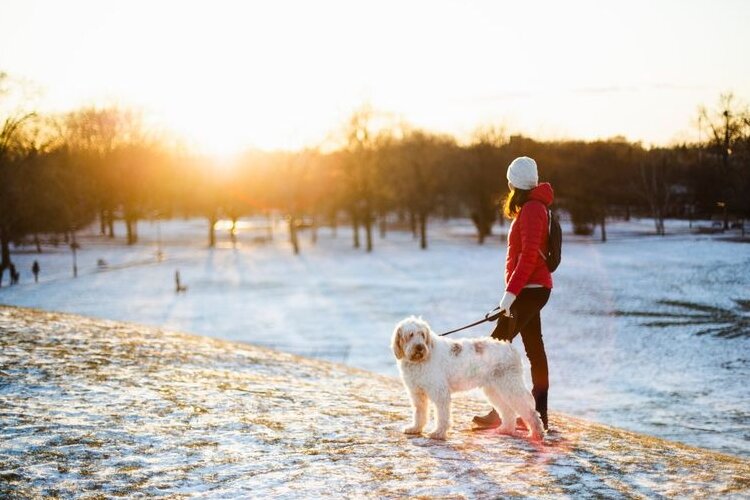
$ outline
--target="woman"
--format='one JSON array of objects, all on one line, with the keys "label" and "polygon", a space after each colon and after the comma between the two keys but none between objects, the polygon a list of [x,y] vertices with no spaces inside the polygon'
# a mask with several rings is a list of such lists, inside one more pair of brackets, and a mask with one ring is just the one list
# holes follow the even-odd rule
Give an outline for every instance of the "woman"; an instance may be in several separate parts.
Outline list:
[{"label": "woman", "polygon": [[[530,363],[533,387],[532,391],[544,428],[548,430],[547,399],[549,382],[547,360],[542,337],[540,312],[549,299],[552,286],[552,276],[546,265],[545,259],[548,242],[548,208],[554,197],[550,183],[538,183],[537,163],[529,157],[518,157],[507,168],[507,176],[510,193],[504,204],[504,215],[513,221],[509,229],[505,271],[506,289],[499,306],[501,316],[491,337],[511,342],[515,336],[520,333]],[[488,415],[474,417],[474,422],[483,428],[497,427],[501,423],[498,415],[493,409]]]}]

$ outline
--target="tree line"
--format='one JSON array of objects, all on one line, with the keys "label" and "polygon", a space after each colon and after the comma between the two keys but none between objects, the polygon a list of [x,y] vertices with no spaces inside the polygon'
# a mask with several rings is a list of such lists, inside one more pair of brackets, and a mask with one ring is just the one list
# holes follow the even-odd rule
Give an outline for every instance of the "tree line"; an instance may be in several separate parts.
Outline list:
[{"label": "tree line", "polygon": [[96,222],[103,237],[115,237],[115,220],[124,221],[127,244],[138,242],[138,221],[179,217],[205,217],[208,245],[214,246],[216,221],[274,212],[284,214],[294,252],[300,252],[298,230],[310,227],[314,241],[319,226],[352,225],[353,247],[373,251],[376,233],[385,238],[388,216],[394,216],[412,231],[421,248],[427,248],[429,220],[434,217],[470,217],[480,245],[501,219],[497,206],[507,191],[505,169],[515,156],[528,155],[537,159],[543,180],[551,181],[556,191],[555,207],[567,211],[577,233],[590,234],[597,228],[606,241],[606,219],[643,215],[653,217],[657,234],[663,234],[665,217],[705,218],[719,215],[722,230],[750,215],[750,112],[727,93],[713,110],[700,109],[698,120],[702,128],[702,141],[651,148],[620,138],[595,141],[539,141],[491,127],[477,129],[469,143],[460,143],[453,137],[418,129],[403,123],[383,123],[378,114],[366,106],[354,112],[341,130],[339,146],[333,149],[309,148],[298,151],[248,151],[228,168],[216,169],[209,158],[196,155],[147,130],[140,115],[130,110],[114,107],[87,107],[54,117],[16,111],[5,114],[0,132],[0,276],[11,264],[10,245],[31,242],[40,250],[40,237],[53,235],[75,245],[75,232]]}]

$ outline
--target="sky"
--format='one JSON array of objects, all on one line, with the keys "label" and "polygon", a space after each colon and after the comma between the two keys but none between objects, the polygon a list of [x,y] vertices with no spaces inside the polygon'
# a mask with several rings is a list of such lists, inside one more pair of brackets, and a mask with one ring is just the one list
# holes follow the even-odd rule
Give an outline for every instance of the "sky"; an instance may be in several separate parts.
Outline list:
[{"label": "sky", "polygon": [[477,126],[494,125],[541,139],[593,139],[617,136],[656,145],[697,138],[697,107],[716,105],[720,94],[732,90],[744,103],[750,99],[750,65],[746,60],[750,41],[750,0],[521,1],[379,0],[168,1],[0,0],[0,70],[29,83],[36,89],[33,106],[42,111],[64,111],[87,105],[117,104],[141,109],[152,122],[173,132],[197,148],[220,156],[248,148],[296,148],[321,144],[341,128],[353,110],[365,104],[427,130],[452,134],[464,141]]}]

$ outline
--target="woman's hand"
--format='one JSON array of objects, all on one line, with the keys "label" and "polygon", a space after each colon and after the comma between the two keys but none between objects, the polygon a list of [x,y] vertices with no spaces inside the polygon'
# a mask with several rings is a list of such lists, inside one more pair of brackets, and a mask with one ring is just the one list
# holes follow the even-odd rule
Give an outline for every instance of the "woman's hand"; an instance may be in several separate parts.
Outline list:
[{"label": "woman's hand", "polygon": [[499,313],[508,317],[512,316],[511,315],[510,310],[511,306],[516,299],[516,295],[512,293],[506,291],[500,301],[499,306]]}]

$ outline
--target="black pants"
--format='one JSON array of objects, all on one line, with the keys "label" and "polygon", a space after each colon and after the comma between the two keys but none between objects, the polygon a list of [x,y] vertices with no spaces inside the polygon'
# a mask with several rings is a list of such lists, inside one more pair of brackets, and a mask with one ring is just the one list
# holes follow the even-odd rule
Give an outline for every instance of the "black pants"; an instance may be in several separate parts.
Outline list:
[{"label": "black pants", "polygon": [[550,288],[523,288],[511,307],[512,319],[501,315],[491,337],[501,340],[506,340],[510,342],[520,333],[526,353],[531,365],[531,375],[533,387],[532,392],[534,396],[537,410],[540,414],[545,427],[547,427],[547,396],[549,385],[548,364],[542,336],[540,312],[547,302],[550,295]]}]

